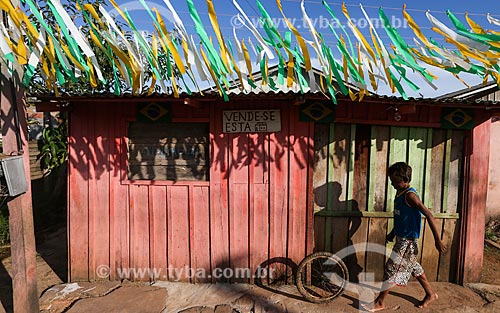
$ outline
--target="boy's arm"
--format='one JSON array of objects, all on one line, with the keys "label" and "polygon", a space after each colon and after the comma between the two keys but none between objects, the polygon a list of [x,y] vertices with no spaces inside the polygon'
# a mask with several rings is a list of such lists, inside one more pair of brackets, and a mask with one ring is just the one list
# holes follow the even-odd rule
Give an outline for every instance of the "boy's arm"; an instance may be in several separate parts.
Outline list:
[{"label": "boy's arm", "polygon": [[446,252],[447,248],[443,242],[441,241],[439,232],[437,228],[435,220],[431,211],[427,208],[425,206],[414,192],[410,192],[406,194],[406,200],[411,206],[420,210],[422,214],[426,217],[434,237],[435,243],[436,248],[439,252],[444,253]]}]

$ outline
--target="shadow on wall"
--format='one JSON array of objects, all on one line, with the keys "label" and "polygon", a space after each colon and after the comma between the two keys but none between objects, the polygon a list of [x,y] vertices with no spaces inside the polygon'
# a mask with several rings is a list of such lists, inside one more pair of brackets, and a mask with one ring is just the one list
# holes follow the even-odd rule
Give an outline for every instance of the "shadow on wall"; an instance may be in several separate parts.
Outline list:
[{"label": "shadow on wall", "polygon": [[[335,181],[326,183],[314,189],[314,201],[317,207],[321,207],[320,211],[316,212],[315,220],[322,219],[327,219],[331,226],[331,233],[325,233],[327,228],[319,230],[317,225],[324,225],[321,223],[315,223],[315,251],[323,250],[335,252],[347,247],[351,247],[349,253],[343,260],[349,269],[350,281],[357,283],[359,282],[358,277],[363,270],[365,265],[358,262],[356,251],[352,248],[353,244],[352,238],[359,228],[362,222],[357,200],[340,200],[345,197],[342,186],[339,182]],[[341,229],[335,229],[335,219],[348,220],[347,234],[340,234]],[[331,246],[325,246],[324,242],[326,237],[330,237]],[[337,214],[339,212],[346,212],[346,215]],[[325,236],[320,239],[319,236]]]}]

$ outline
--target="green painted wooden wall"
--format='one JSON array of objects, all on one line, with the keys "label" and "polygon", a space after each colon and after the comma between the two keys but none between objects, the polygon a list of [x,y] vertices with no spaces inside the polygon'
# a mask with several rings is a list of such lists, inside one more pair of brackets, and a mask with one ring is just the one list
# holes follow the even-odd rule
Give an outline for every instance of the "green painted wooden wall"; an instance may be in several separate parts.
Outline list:
[{"label": "green painted wooden wall", "polygon": [[[455,281],[455,275],[458,241],[460,213],[462,204],[461,181],[463,174],[463,154],[464,132],[432,128],[402,127],[336,123],[334,124],[317,124],[315,128],[315,155],[313,183],[315,220],[315,250],[336,252],[352,244],[369,242],[384,245],[386,235],[393,227],[392,211],[395,191],[389,182],[386,173],[388,167],[395,162],[404,161],[411,165],[413,169],[411,185],[415,187],[425,205],[431,209],[437,220],[442,238],[449,247],[449,253],[440,256],[434,246],[434,240],[430,229],[425,220],[419,246],[421,263],[431,281]],[[373,279],[362,273],[373,273],[376,280],[382,280],[384,264],[393,245],[387,244],[386,254],[358,251],[347,259],[353,278],[360,274],[359,279]]]}]

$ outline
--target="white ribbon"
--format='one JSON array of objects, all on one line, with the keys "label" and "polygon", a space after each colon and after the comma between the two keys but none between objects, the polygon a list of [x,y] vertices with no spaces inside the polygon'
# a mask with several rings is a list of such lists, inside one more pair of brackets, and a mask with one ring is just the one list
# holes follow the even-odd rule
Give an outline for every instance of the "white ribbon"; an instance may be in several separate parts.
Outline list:
[{"label": "white ribbon", "polygon": [[442,23],[434,17],[427,10],[426,15],[431,24],[438,29],[444,33],[449,37],[458,42],[473,48],[482,52],[485,52],[489,50],[489,45],[484,44],[471,39],[467,37],[461,35],[455,32]]}]

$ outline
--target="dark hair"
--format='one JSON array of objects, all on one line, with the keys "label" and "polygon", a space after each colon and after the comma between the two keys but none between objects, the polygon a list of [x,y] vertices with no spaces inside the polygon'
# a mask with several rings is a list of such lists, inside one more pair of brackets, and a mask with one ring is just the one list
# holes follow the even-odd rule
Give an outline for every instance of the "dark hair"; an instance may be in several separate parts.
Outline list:
[{"label": "dark hair", "polygon": [[391,176],[398,178],[401,178],[404,182],[408,183],[411,181],[412,175],[412,170],[411,166],[410,166],[404,162],[397,162],[390,166],[388,170],[388,175]]}]

